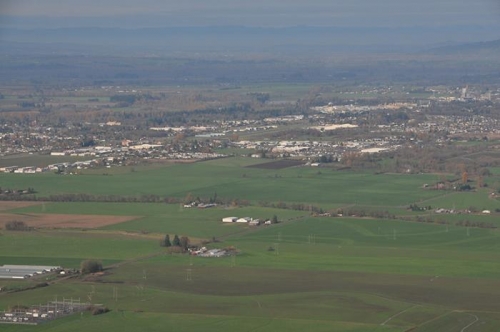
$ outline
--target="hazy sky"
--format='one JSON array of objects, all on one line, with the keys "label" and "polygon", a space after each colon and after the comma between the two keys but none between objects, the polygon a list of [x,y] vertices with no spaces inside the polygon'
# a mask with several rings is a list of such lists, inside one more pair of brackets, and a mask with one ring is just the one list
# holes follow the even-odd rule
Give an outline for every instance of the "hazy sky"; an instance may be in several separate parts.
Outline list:
[{"label": "hazy sky", "polygon": [[35,28],[47,27],[96,26],[126,27],[130,28],[168,26],[242,25],[249,26],[294,26],[299,25],[322,26],[406,26],[432,25],[436,26],[465,25],[500,26],[500,0],[494,0],[273,0],[108,0],[0,0],[0,27]]}]

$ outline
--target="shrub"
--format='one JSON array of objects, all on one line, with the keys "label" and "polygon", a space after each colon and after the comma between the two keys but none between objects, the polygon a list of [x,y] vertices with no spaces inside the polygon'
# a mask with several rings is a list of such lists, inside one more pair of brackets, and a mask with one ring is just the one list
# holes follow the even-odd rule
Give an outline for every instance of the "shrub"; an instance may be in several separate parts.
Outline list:
[{"label": "shrub", "polygon": [[103,270],[102,263],[96,260],[84,260],[86,261],[82,261],[80,265],[80,270],[82,274],[94,273],[99,272]]},{"label": "shrub", "polygon": [[28,225],[21,221],[9,221],[11,222],[7,222],[5,225],[6,230],[17,231],[28,231],[29,229]]},{"label": "shrub", "polygon": [[98,315],[106,313],[110,311],[110,309],[106,307],[94,307],[93,309],[92,307],[91,314],[94,315]]}]

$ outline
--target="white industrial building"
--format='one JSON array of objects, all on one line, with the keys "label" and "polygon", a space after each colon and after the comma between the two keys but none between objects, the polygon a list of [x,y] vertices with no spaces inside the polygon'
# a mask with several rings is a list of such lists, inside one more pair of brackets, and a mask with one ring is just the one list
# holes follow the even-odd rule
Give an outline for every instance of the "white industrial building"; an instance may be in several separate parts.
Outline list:
[{"label": "white industrial building", "polygon": [[62,268],[59,266],[42,266],[20,265],[4,265],[0,267],[0,279],[23,279],[28,278],[35,275],[47,273],[53,271],[59,270]]}]

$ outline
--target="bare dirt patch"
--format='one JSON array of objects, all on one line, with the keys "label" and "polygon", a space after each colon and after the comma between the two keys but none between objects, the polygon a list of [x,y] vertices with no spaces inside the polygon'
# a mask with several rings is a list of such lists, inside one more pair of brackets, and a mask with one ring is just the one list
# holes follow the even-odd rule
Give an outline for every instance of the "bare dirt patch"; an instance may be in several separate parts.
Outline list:
[{"label": "bare dirt patch", "polygon": [[0,213],[0,226],[4,228],[6,223],[10,221],[21,221],[25,223],[30,227],[37,228],[84,228],[88,229],[101,227],[129,221],[138,218],[137,216],[120,216],[98,215],[80,215],[58,214],[18,214]]},{"label": "bare dirt patch", "polygon": [[38,205],[42,204],[41,202],[21,201],[0,201],[0,211],[5,211],[20,208],[36,205]]},{"label": "bare dirt patch", "polygon": [[266,163],[257,164],[248,166],[245,167],[250,168],[271,169],[282,169],[295,166],[304,165],[304,161],[298,160],[277,160],[279,161],[275,161]]}]

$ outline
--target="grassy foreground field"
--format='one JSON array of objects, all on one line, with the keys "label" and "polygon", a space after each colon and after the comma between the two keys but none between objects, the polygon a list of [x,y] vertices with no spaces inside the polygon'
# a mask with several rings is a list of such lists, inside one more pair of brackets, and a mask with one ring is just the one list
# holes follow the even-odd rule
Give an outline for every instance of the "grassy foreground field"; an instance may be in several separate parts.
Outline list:
[{"label": "grassy foreground field", "polygon": [[[405,216],[418,215],[428,216],[430,212],[410,213],[405,208],[409,202],[451,208],[453,204],[466,206],[469,202],[495,210],[499,203],[483,192],[460,194],[422,189],[422,184],[436,180],[435,175],[382,175],[324,170],[320,174],[309,168],[293,168],[278,170],[245,168],[246,163],[235,158],[189,165],[186,175],[176,166],[108,176],[84,176],[66,177],[47,175],[31,177],[40,193],[94,190],[95,195],[105,188],[110,193],[159,193],[183,197],[188,194],[230,196],[251,200],[254,205],[246,207],[222,206],[210,209],[187,209],[178,204],[148,203],[47,203],[13,208],[4,212],[14,215],[68,215],[137,216],[135,219],[94,229],[39,229],[29,232],[2,231],[0,238],[0,264],[44,264],[77,267],[82,259],[91,258],[101,259],[106,267],[104,275],[63,280],[49,279],[50,286],[19,292],[0,292],[0,310],[18,304],[28,305],[48,302],[56,296],[100,303],[111,309],[111,313],[95,316],[78,314],[35,327],[27,326],[1,325],[1,331],[86,331],[93,330],[152,331],[164,330],[203,331],[492,331],[500,331],[500,236],[496,228],[459,227],[456,222],[460,217],[496,223],[494,213],[488,216],[431,215],[448,224],[421,223],[392,219],[349,217],[313,217],[306,211],[258,207],[260,200],[313,203],[328,208],[362,206],[377,210],[389,210]],[[208,244],[212,248],[236,247],[240,254],[219,258],[205,258],[169,253],[158,245],[160,238],[168,233],[188,236],[194,241],[216,237],[220,242]],[[267,219],[276,214],[282,222],[275,225],[252,228],[246,225],[224,224],[219,220],[226,216],[245,216]],[[24,283],[0,280],[0,287],[17,288]],[[86,183],[80,178],[105,179],[106,186],[98,182]],[[14,175],[2,175],[16,187],[16,179],[25,179]],[[46,176],[61,187],[44,180]],[[27,286],[37,282],[29,279]]]},{"label": "grassy foreground field", "polygon": [[[123,318],[128,321],[125,331],[140,329],[144,323],[150,331],[175,321],[182,325],[181,330],[200,329],[226,331],[234,329],[271,331],[276,330],[404,331],[414,328],[418,331],[459,330],[471,322],[473,315],[481,319],[481,331],[494,331],[500,327],[497,298],[500,294],[498,275],[498,251],[493,247],[474,245],[483,242],[498,243],[496,231],[478,230],[467,237],[459,226],[446,232],[441,226],[392,221],[319,218],[312,218],[269,227],[230,237],[222,245],[234,245],[242,251],[239,256],[216,259],[165,254],[109,268],[104,276],[92,280],[77,279],[26,292],[1,294],[0,303],[4,307],[19,302],[28,304],[42,302],[62,294],[67,297],[84,298],[93,290],[93,301],[104,304],[114,311],[103,316],[85,316],[72,317],[40,326],[41,330],[62,330],[70,328],[80,332],[96,326],[113,329],[122,328]],[[69,247],[58,256],[68,256],[85,250]],[[305,230],[317,235],[312,243],[303,234]],[[32,328],[9,326],[7,331],[25,331]],[[397,228],[400,234],[394,240],[387,230]],[[29,257],[33,253],[27,248],[21,253]],[[269,245],[275,246],[279,251],[267,251]],[[124,257],[115,252],[108,257]],[[13,234],[7,233],[3,237],[11,238]],[[116,290],[119,298],[112,296]]]}]

